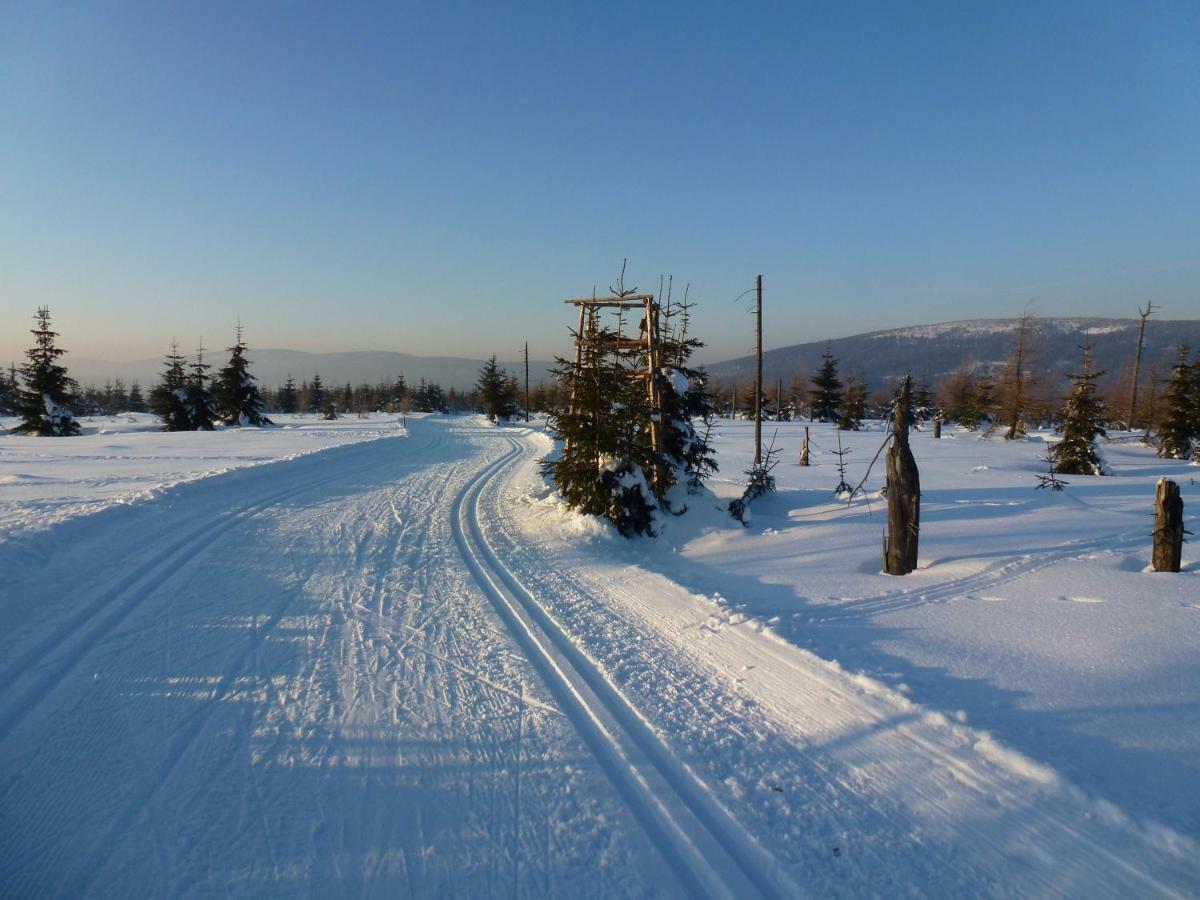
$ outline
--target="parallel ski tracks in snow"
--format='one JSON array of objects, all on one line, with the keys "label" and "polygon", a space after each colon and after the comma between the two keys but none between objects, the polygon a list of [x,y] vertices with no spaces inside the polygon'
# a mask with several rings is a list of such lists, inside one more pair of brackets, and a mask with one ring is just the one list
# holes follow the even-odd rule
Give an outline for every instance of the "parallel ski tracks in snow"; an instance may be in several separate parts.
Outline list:
[{"label": "parallel ski tracks in snow", "polygon": [[622,798],[691,894],[711,897],[788,896],[800,893],[774,860],[710,793],[705,785],[681,762],[616,688],[585,655],[497,555],[480,526],[479,496],[487,483],[522,456],[521,444],[505,435],[511,449],[469,481],[456,498],[452,511],[452,531],[465,562]]},{"label": "parallel ski tracks in snow", "polygon": [[[19,654],[0,674],[0,741],[4,740],[74,668],[86,650],[108,634],[137,609],[167,575],[198,556],[200,552],[225,533],[271,507],[312,489],[370,469],[374,462],[348,470],[338,469],[332,474],[270,493],[205,520],[99,593],[44,639]],[[304,462],[317,461],[312,457],[306,457]],[[57,659],[48,661],[56,653]]]}]

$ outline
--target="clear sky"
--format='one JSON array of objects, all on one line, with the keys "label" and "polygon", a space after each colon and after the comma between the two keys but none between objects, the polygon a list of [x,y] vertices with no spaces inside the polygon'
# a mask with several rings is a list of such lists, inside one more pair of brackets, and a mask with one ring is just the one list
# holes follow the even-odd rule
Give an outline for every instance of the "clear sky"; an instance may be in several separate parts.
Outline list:
[{"label": "clear sky", "polygon": [[1016,314],[1032,297],[1043,315],[1130,315],[1147,297],[1162,305],[1164,317],[1200,317],[1200,4],[1160,2],[736,3],[296,3],[246,2],[53,3],[0,1],[0,360],[21,352],[33,308],[48,302],[74,355],[118,359],[156,355],[173,335],[222,347],[239,315],[253,345],[313,350],[392,349],[425,354],[516,356],[526,337],[536,358],[561,350],[570,316],[559,300],[608,286],[626,255],[632,284],[656,292],[661,272],[691,283],[709,359],[744,353],[752,345],[752,320],[733,299],[764,273],[769,347],[904,324]]}]

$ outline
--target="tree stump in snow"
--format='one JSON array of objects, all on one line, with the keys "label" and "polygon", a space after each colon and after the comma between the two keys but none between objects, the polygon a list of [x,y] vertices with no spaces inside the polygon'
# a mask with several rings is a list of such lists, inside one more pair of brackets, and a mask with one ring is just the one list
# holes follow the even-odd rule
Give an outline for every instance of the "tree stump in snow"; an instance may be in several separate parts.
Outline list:
[{"label": "tree stump in snow", "polygon": [[942,422],[941,418],[940,417],[935,417],[933,425],[933,439],[941,439]]},{"label": "tree stump in snow", "polygon": [[810,466],[809,427],[805,425],[805,435],[802,449],[798,464],[801,466]]},{"label": "tree stump in snow", "polygon": [[1173,481],[1163,478],[1157,483],[1155,527],[1153,539],[1152,567],[1154,571],[1179,573],[1181,566],[1182,545],[1184,537],[1183,514],[1183,503],[1178,485]]},{"label": "tree stump in snow", "polygon": [[919,474],[909,443],[911,399],[911,377],[906,376],[900,395],[893,412],[892,437],[886,460],[886,475],[888,515],[888,528],[884,551],[884,570],[891,575],[907,575],[917,568],[920,495]]}]

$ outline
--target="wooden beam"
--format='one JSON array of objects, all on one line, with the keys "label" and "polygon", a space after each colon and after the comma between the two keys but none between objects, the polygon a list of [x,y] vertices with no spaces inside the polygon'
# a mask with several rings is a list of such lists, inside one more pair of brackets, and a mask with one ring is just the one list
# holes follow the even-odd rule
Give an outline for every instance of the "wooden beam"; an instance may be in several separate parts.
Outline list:
[{"label": "wooden beam", "polygon": [[654,300],[654,294],[631,294],[627,296],[588,296],[575,300],[563,300],[564,304],[569,304],[573,306],[619,306],[625,308],[637,306],[644,306],[648,300]]}]

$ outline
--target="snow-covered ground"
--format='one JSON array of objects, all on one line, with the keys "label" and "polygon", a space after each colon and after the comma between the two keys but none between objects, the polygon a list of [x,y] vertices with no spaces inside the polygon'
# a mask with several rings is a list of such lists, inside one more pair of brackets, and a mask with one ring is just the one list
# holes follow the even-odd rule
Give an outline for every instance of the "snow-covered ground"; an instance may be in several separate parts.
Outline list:
[{"label": "snow-covered ground", "polygon": [[[475,418],[383,417],[163,436],[144,420],[90,424],[96,433],[76,439],[0,438],[0,625],[0,894],[7,896],[203,894],[606,896],[1187,896],[1200,892],[1200,567],[1189,549],[1183,575],[1147,574],[1152,486],[1162,473],[1180,480],[1194,531],[1199,469],[1161,460],[1134,444],[1104,448],[1114,478],[1074,478],[1065,495],[1034,491],[1042,439],[1006,444],[960,433],[913,437],[924,489],[921,569],[902,579],[879,574],[882,503],[833,501],[835,431],[814,427],[814,467],[794,466],[803,426],[780,426],[779,494],[755,503],[751,528],[736,527],[706,493],[657,540],[626,540],[558,504],[536,469],[550,442],[537,428],[497,428]],[[732,496],[751,449],[748,423],[720,423],[718,496]],[[883,437],[870,431],[845,436],[855,482]]]},{"label": "snow-covered ground", "polygon": [[0,417],[0,537],[48,526],[117,505],[147,501],[170,486],[239,468],[293,458],[303,454],[385,435],[400,428],[400,416],[376,414],[364,419],[353,417],[327,422],[314,415],[275,415],[278,427],[265,429],[220,428],[217,433],[197,432],[162,433],[159,418],[142,412],[82,418],[83,435],[70,440],[49,442],[5,433],[20,420]]}]

